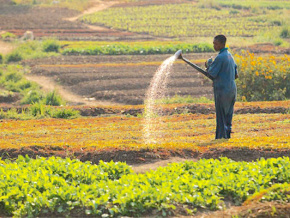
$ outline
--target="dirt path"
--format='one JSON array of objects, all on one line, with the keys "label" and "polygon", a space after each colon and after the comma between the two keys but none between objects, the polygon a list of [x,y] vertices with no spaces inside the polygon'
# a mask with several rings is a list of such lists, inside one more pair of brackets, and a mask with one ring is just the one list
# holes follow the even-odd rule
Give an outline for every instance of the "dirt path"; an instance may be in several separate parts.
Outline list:
[{"label": "dirt path", "polygon": [[56,83],[50,78],[44,76],[30,75],[25,75],[26,79],[38,83],[41,87],[44,92],[50,92],[54,90],[56,90],[59,95],[61,95],[64,100],[70,105],[92,105],[90,106],[97,105],[105,106],[108,105],[116,105],[116,103],[109,102],[103,101],[96,101],[94,98],[90,99],[83,97],[82,97],[71,92],[60,85]]},{"label": "dirt path", "polygon": [[110,2],[105,1],[95,0],[95,5],[92,7],[86,10],[80,14],[74,17],[68,18],[67,18],[64,20],[73,21],[71,22],[75,21],[81,17],[81,16],[94,13],[99,11],[104,10],[112,6],[117,3],[119,2],[115,1],[108,1]]},{"label": "dirt path", "polygon": [[144,173],[151,170],[155,170],[159,167],[164,167],[171,163],[178,163],[186,161],[197,161],[197,159],[193,158],[185,159],[187,158],[174,157],[172,157],[166,160],[162,160],[152,163],[141,164],[135,165],[130,165],[132,166],[132,170],[137,173]]},{"label": "dirt path", "polygon": [[[68,21],[75,22],[81,17],[85,15],[94,13],[100,11],[104,10],[120,2],[116,1],[108,1],[95,0],[95,5],[92,7],[86,10],[80,14],[76,16],[68,18],[63,19]],[[104,26],[91,25],[83,23],[83,25],[87,27],[89,29],[97,31],[113,31],[114,29],[115,28],[102,27]],[[155,39],[163,41],[163,40],[168,41],[172,40],[171,38],[161,37],[154,37]],[[148,37],[147,33],[146,35],[135,33],[136,35],[144,37]],[[122,31],[125,32],[127,31]]]},{"label": "dirt path", "polygon": [[5,42],[1,41],[0,42],[0,54],[6,55],[7,54],[13,50],[15,46],[10,43]]}]

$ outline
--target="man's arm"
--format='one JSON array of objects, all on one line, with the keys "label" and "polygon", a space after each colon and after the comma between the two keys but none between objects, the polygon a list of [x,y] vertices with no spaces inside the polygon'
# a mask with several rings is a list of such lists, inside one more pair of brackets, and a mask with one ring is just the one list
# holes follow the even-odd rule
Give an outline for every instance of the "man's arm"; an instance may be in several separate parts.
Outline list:
[{"label": "man's arm", "polygon": [[210,75],[214,78],[216,78],[218,76],[218,72],[219,73],[222,66],[222,60],[218,55],[213,62],[209,67],[207,70]]}]

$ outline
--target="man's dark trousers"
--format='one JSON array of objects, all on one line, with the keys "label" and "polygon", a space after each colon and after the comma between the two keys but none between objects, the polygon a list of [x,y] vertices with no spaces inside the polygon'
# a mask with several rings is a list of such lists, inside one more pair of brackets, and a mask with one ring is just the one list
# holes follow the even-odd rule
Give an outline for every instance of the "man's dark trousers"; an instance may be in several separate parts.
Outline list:
[{"label": "man's dark trousers", "polygon": [[219,87],[214,87],[214,94],[216,113],[216,137],[214,138],[219,139],[223,138],[227,139],[230,138],[231,131],[232,127],[232,121],[234,109],[234,105],[236,100],[236,89],[229,91],[231,92],[225,92],[227,91],[217,88]]}]

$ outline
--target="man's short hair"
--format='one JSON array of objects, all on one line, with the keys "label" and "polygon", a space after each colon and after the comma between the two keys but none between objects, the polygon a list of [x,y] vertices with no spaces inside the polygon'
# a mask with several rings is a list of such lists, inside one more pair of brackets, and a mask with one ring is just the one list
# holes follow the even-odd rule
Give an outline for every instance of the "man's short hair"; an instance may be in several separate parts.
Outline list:
[{"label": "man's short hair", "polygon": [[219,41],[221,43],[225,45],[227,40],[226,36],[222,35],[218,35],[214,37],[214,39]]}]

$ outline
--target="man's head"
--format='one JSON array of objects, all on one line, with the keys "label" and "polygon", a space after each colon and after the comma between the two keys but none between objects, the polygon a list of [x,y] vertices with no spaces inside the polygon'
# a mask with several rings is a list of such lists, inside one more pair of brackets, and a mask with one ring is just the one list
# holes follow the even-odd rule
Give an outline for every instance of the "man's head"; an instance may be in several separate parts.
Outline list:
[{"label": "man's head", "polygon": [[226,40],[227,40],[225,36],[223,35],[218,35],[214,37],[214,39],[213,43],[215,51],[219,51],[223,48],[224,48],[226,44]]}]

